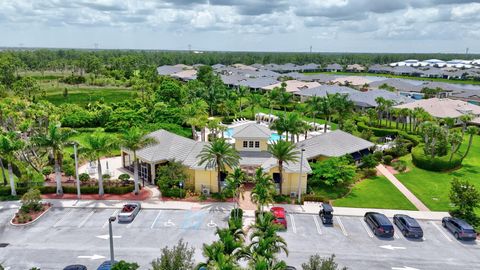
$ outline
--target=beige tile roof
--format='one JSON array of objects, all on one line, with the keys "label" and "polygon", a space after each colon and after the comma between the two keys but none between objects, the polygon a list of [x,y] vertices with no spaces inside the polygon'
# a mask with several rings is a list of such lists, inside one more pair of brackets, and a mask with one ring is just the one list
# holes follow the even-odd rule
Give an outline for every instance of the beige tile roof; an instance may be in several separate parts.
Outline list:
[{"label": "beige tile roof", "polygon": [[346,77],[340,77],[334,80],[331,81],[335,83],[340,83],[344,84],[347,80],[351,85],[360,85],[369,84],[373,81],[364,77],[358,76],[348,76]]},{"label": "beige tile roof", "polygon": [[248,138],[255,139],[270,138],[272,131],[267,127],[259,124],[253,123],[249,124],[243,125],[238,128],[238,129],[234,130],[233,138]]},{"label": "beige tile roof", "polygon": [[[299,91],[303,89],[307,89],[317,87],[321,85],[317,82],[306,82],[295,80],[289,80],[284,82],[287,84],[286,89],[287,92],[295,92]],[[271,90],[277,87],[281,87],[281,83],[278,83],[267,86],[261,88],[267,90]]]},{"label": "beige tile roof", "polygon": [[395,106],[395,108],[408,108],[406,109],[422,108],[434,117],[441,118],[457,118],[467,113],[472,114],[478,116],[480,115],[480,106],[475,105],[464,101],[445,98],[441,99],[437,98],[433,98],[429,99],[424,99],[420,100],[410,103]]}]

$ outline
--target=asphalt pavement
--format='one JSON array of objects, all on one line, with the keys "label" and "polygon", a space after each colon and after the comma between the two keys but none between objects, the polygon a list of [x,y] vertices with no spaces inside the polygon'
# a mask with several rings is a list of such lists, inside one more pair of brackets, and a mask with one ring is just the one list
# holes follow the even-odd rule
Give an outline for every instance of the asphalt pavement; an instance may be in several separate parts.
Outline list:
[{"label": "asphalt pavement", "polygon": [[[316,253],[325,256],[336,254],[338,263],[351,269],[403,269],[407,270],[442,269],[477,269],[480,264],[480,244],[457,241],[450,233],[443,228],[438,220],[419,220],[424,230],[424,240],[407,240],[403,235],[396,233],[394,238],[386,240],[374,236],[361,217],[345,216],[335,216],[333,226],[324,226],[316,214],[287,213],[288,230],[280,233],[287,242],[290,253],[288,257],[282,256],[289,264],[300,268],[301,263],[307,261],[309,256]],[[118,213],[119,208],[53,208],[34,224],[22,227],[10,226],[9,221],[17,209],[3,208],[0,212],[0,243],[9,244],[0,248],[0,261],[11,270],[18,269],[24,270],[36,266],[43,270],[59,269],[68,264],[84,264],[90,269],[94,269],[109,256],[108,233],[108,217]],[[196,248],[195,261],[202,260],[201,248],[203,243],[210,243],[218,238],[214,234],[217,226],[226,227],[229,210],[211,204],[194,209],[186,210],[156,209],[142,209],[133,222],[126,224],[113,223],[113,230],[116,260],[122,259],[139,263],[142,269],[149,269],[150,262],[157,257],[164,246],[171,246],[183,239]],[[247,217],[247,223],[254,219]]]}]

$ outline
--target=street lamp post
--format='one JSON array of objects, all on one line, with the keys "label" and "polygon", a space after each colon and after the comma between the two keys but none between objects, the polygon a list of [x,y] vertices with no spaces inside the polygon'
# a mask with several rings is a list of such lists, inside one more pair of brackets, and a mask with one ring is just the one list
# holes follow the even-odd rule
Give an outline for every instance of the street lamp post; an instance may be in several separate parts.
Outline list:
[{"label": "street lamp post", "polygon": [[302,191],[301,186],[302,181],[303,163],[303,157],[305,149],[303,147],[301,150],[300,167],[300,171],[298,183],[298,189],[297,194],[298,202],[300,205],[301,201],[301,195]]},{"label": "street lamp post", "polygon": [[112,221],[113,223],[116,219],[115,215],[108,218],[109,224],[109,231],[110,249],[110,256],[111,266],[115,265],[114,264],[114,253],[113,242],[112,225]]},{"label": "street lamp post", "polygon": [[78,168],[78,156],[77,143],[73,143],[74,149],[75,168],[76,178],[77,192],[77,196],[79,200],[81,197],[81,193],[80,184]]}]

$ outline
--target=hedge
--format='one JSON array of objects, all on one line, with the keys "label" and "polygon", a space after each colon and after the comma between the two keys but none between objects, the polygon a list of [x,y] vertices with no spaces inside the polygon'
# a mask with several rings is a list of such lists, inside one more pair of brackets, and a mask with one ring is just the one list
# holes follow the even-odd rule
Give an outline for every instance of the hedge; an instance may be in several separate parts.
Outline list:
[{"label": "hedge", "polygon": [[305,195],[302,197],[303,203],[304,201],[321,202],[328,202],[328,199],[326,197],[318,195],[312,195],[308,194],[310,195]]},{"label": "hedge", "polygon": [[372,127],[366,125],[362,122],[358,122],[357,125],[358,129],[360,132],[364,130],[371,130],[374,134],[375,136],[379,137],[383,137],[391,135],[400,136],[410,141],[415,145],[413,146],[417,146],[420,142],[419,138],[415,135],[413,135],[401,130],[393,129],[382,128]]},{"label": "hedge", "polygon": [[[120,195],[132,192],[134,191],[134,185],[130,185],[126,186],[112,187],[108,186],[104,187],[105,194],[113,194]],[[81,194],[98,194],[98,186],[81,186]],[[43,186],[38,188],[42,194],[49,194],[56,193],[56,186]],[[63,192],[67,194],[76,194],[77,190],[76,186],[63,186]],[[8,196],[12,193],[9,186],[7,187],[0,187],[0,196]],[[29,188],[20,187],[16,189],[18,195],[22,195],[27,192]]]},{"label": "hedge", "polygon": [[177,188],[172,188],[165,190],[160,193],[162,193],[162,197],[166,197],[181,198],[185,198],[187,193],[187,191],[183,189]]},{"label": "hedge", "polygon": [[454,169],[460,167],[462,162],[460,155],[454,155],[451,162],[449,162],[450,154],[442,157],[436,157],[432,159],[426,156],[423,149],[423,145],[420,145],[412,149],[412,160],[413,164],[419,168],[431,171],[444,171]]}]

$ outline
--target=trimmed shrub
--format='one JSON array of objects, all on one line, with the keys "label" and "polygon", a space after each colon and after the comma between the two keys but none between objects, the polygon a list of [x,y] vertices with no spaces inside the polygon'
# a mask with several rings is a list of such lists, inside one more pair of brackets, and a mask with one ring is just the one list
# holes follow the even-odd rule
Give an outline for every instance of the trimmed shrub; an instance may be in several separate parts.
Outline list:
[{"label": "trimmed shrub", "polygon": [[376,176],[377,172],[375,168],[365,168],[361,170],[361,173],[363,177],[361,178],[371,178]]},{"label": "trimmed shrub", "polygon": [[406,162],[403,160],[397,160],[393,162],[392,161],[392,165],[395,170],[399,172],[404,172],[406,170],[407,166]]},{"label": "trimmed shrub", "polygon": [[83,182],[89,181],[90,179],[90,175],[87,173],[81,173],[79,176],[79,180]]},{"label": "trimmed shrub", "polygon": [[384,164],[389,165],[390,165],[393,159],[394,158],[390,155],[385,155],[383,158],[383,160]]},{"label": "trimmed shrub", "polygon": [[323,196],[317,195],[307,194],[309,195],[304,195],[302,198],[303,201],[322,202],[328,202],[328,200],[327,198]]},{"label": "trimmed shrub", "polygon": [[243,215],[243,209],[239,208],[234,208],[236,209],[232,209],[230,214],[230,218],[233,219],[237,217],[237,215],[239,219],[242,219]]},{"label": "trimmed shrub", "polygon": [[426,156],[423,149],[423,145],[420,145],[412,149],[412,160],[413,164],[419,168],[431,171],[443,171],[455,169],[461,166],[462,161],[460,155],[455,155],[449,163],[449,155],[441,157],[436,157],[432,159]]},{"label": "trimmed shrub", "polygon": [[375,136],[380,137],[391,136],[389,135],[401,136],[405,139],[406,139],[412,142],[414,146],[418,145],[420,142],[420,138],[419,140],[418,136],[413,135],[401,130],[393,129],[382,128],[370,127],[365,124],[366,123],[360,122],[356,124],[358,129],[361,132],[365,130],[369,130],[372,131]]},{"label": "trimmed shrub", "polygon": [[121,174],[118,176],[118,178],[119,180],[126,181],[130,179],[130,175],[125,173]]},{"label": "trimmed shrub", "polygon": [[171,189],[167,189],[163,191],[162,192],[162,197],[166,197],[181,198],[185,198],[187,191],[179,188],[169,188]]},{"label": "trimmed shrub", "polygon": [[383,152],[381,151],[376,151],[372,154],[379,163],[383,158]]},{"label": "trimmed shrub", "polygon": [[273,199],[275,203],[281,203],[290,202],[290,197],[286,195],[277,194],[273,196]]}]

